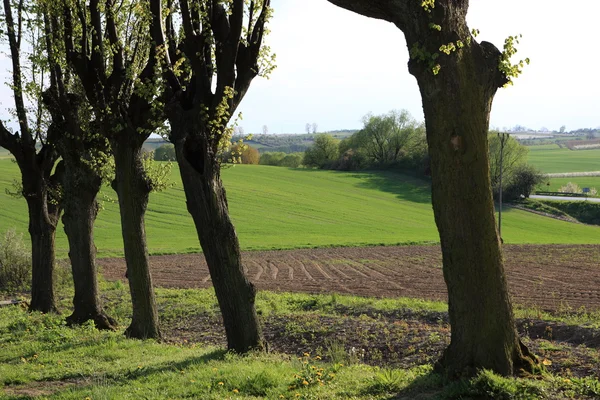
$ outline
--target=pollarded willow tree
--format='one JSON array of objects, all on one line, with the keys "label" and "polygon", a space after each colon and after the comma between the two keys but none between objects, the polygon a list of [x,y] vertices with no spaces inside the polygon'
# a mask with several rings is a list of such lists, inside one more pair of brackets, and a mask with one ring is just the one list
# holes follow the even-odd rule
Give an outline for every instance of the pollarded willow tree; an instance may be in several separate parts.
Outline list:
[{"label": "pollarded willow tree", "polygon": [[164,5],[161,0],[149,0],[153,17],[153,36],[163,67],[167,96],[165,111],[171,128],[169,139],[175,145],[177,158],[187,200],[187,207],[194,221],[201,246],[207,262],[224,322],[229,349],[242,352],[262,346],[261,332],[255,309],[256,290],[244,274],[237,234],[229,216],[225,191],[220,176],[220,153],[229,143],[232,132],[227,126],[233,114],[245,95],[252,81],[257,75],[269,73],[273,67],[263,44],[266,24],[271,14],[270,0],[179,0],[177,4],[170,0]]},{"label": "pollarded willow tree", "polygon": [[329,2],[359,14],[393,23],[404,33],[410,53],[409,71],[417,80],[420,89],[425,118],[432,174],[432,198],[435,220],[439,231],[443,257],[443,271],[448,290],[451,342],[439,363],[452,376],[471,373],[477,369],[486,368],[505,375],[532,369],[536,359],[520,341],[516,329],[504,271],[501,248],[495,225],[489,171],[487,134],[492,101],[497,89],[507,84],[519,71],[519,65],[511,65],[508,59],[514,51],[510,37],[502,54],[492,43],[475,41],[466,23],[469,0],[328,0]]},{"label": "pollarded willow tree", "polygon": [[[22,48],[36,43],[27,42],[26,34],[31,33],[30,24],[34,24],[26,14],[25,8],[30,6],[21,1],[15,4],[10,0],[3,0],[3,24],[2,35],[8,40],[12,64],[12,79],[11,86],[15,103],[15,115],[18,120],[18,132],[13,132],[0,122],[0,145],[12,153],[21,172],[21,183],[20,191],[27,202],[29,218],[29,230],[32,248],[32,277],[30,310],[46,312],[57,311],[53,285],[53,273],[55,261],[55,233],[62,209],[60,202],[60,185],[62,168],[55,168],[58,156],[52,144],[52,139],[42,123],[42,114],[41,101],[33,99],[27,103],[28,89],[39,86],[42,79],[41,68],[34,62],[27,62],[34,56]],[[16,20],[12,9],[16,5]]]},{"label": "pollarded willow tree", "polygon": [[57,18],[44,11],[47,5],[40,1],[43,22],[38,29],[43,29],[44,43],[37,53],[44,54],[42,60],[49,71],[49,84],[42,94],[43,101],[51,117],[51,122],[48,129],[53,132],[54,146],[62,159],[64,166],[61,201],[64,211],[62,219],[69,246],[69,253],[74,285],[73,312],[67,319],[68,324],[80,324],[92,319],[98,329],[114,329],[117,323],[105,313],[99,299],[97,278],[96,253],[93,231],[94,225],[99,208],[97,197],[102,183],[101,168],[109,146],[105,139],[98,134],[94,119],[82,89],[77,79],[71,74],[67,65],[61,65],[60,58],[55,55],[56,49],[62,47]]},{"label": "pollarded willow tree", "polygon": [[87,101],[91,106],[94,121],[99,133],[109,140],[115,161],[115,178],[112,184],[118,196],[125,256],[133,307],[132,321],[126,332],[127,336],[137,338],[159,338],[160,334],[155,298],[149,270],[144,218],[149,196],[155,184],[145,171],[141,147],[151,133],[163,124],[162,109],[159,98],[160,72],[157,68],[155,47],[150,44],[149,13],[144,2],[104,0],[61,0],[56,2],[48,2],[51,17],[56,21],[55,33],[62,37],[62,46],[55,46],[55,54],[65,60],[79,80]]}]

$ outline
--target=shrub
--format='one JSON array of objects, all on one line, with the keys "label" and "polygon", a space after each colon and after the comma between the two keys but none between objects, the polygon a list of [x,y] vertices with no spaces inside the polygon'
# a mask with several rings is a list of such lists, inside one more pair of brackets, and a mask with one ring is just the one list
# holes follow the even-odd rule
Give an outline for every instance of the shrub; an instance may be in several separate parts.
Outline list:
[{"label": "shrub", "polygon": [[281,159],[278,165],[284,167],[294,168],[298,168],[302,163],[303,157],[302,153],[294,153],[286,155],[283,159]]},{"label": "shrub", "polygon": [[176,161],[176,154],[175,149],[173,144],[164,144],[157,148],[154,152],[154,160],[157,161]]},{"label": "shrub", "polygon": [[9,229],[5,234],[3,239],[0,242],[0,290],[5,291],[18,291],[28,289],[30,285],[31,273],[32,268],[30,251],[26,247],[22,238],[22,234],[17,234],[14,229]]},{"label": "shrub", "polygon": [[307,149],[304,154],[303,165],[310,167],[316,167],[322,169],[328,169],[337,161],[339,154],[338,146],[340,141],[327,134],[320,134],[315,136],[315,138],[313,146]]},{"label": "shrub", "polygon": [[503,196],[506,201],[511,201],[518,200],[522,197],[528,198],[534,190],[536,186],[546,181],[546,177],[543,173],[532,166],[528,165],[521,165],[514,170],[507,184],[503,190]]},{"label": "shrub", "polygon": [[266,165],[279,166],[284,157],[286,157],[286,154],[282,152],[265,152],[261,154],[261,156],[259,162],[260,165]]},{"label": "shrub", "polygon": [[572,217],[583,223],[595,225],[600,225],[600,204],[587,201],[543,201],[543,203],[562,211]]},{"label": "shrub", "polygon": [[[558,191],[558,192],[565,193],[576,193],[580,194],[583,193],[583,189],[579,187],[576,183],[568,182],[567,185],[561,187]],[[594,188],[590,188],[590,191],[587,193],[592,196],[596,196],[598,191]]]}]

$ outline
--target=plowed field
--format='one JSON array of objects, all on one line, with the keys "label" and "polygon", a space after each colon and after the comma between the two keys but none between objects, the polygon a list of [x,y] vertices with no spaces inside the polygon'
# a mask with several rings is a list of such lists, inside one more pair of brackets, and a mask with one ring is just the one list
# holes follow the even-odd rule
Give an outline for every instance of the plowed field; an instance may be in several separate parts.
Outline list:
[{"label": "plowed field", "polygon": [[[244,267],[250,279],[259,289],[266,290],[320,293],[329,292],[381,297],[412,297],[433,300],[446,300],[447,295],[442,273],[441,252],[439,246],[403,246],[389,247],[337,248],[249,252],[243,253]],[[514,303],[525,306],[535,306],[545,310],[555,310],[561,307],[585,307],[590,310],[600,310],[600,245],[506,245],[504,249],[507,275]],[[154,284],[161,287],[180,288],[203,288],[211,286],[211,279],[202,254],[182,255],[152,256],[150,260]],[[108,280],[124,279],[125,263],[122,258],[98,260],[102,272]]]}]

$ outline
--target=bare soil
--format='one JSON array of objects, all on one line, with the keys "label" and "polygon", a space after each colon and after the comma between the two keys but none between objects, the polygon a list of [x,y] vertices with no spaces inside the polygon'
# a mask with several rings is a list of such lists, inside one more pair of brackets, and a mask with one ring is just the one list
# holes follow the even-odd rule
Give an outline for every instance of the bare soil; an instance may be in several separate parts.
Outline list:
[{"label": "bare soil", "polygon": [[[399,246],[390,247],[333,248],[247,252],[243,253],[244,267],[249,278],[261,290],[319,293],[336,293],[380,297],[409,297],[443,301],[448,298],[442,272],[442,258],[439,246]],[[505,268],[514,304],[550,311],[584,308],[589,311],[600,310],[600,245],[504,245]],[[151,256],[150,263],[152,276],[155,286],[173,288],[205,288],[211,286],[211,279],[202,254]],[[97,260],[103,274],[109,280],[125,279],[125,261],[121,258]]]}]

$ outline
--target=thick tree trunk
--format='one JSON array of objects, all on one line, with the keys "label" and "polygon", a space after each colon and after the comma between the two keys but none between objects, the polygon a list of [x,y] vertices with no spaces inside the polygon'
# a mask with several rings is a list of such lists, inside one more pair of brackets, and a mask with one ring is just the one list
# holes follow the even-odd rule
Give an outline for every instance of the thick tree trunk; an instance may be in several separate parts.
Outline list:
[{"label": "thick tree trunk", "polygon": [[[187,207],[194,221],[199,239],[209,270],[222,315],[229,349],[241,353],[254,349],[261,349],[263,345],[260,326],[255,308],[256,289],[244,274],[237,234],[229,216],[225,190],[220,179],[220,167],[201,130],[201,124],[193,125],[194,118],[190,117],[183,126],[175,121],[171,121],[173,131],[180,131],[172,136],[186,138],[175,142],[176,153],[187,202]],[[188,136],[181,134],[182,130],[193,133]]]},{"label": "thick tree trunk", "polygon": [[43,172],[36,168],[25,168],[22,161],[20,165],[22,174],[23,194],[28,204],[29,224],[29,230],[32,248],[32,274],[30,311],[53,312],[58,312],[56,304],[53,285],[54,283],[53,274],[55,263],[55,233],[58,220],[62,210],[59,204],[51,202],[47,180]]},{"label": "thick tree trunk", "polygon": [[47,208],[45,201],[45,197],[41,193],[34,196],[28,196],[27,199],[29,214],[29,231],[31,239],[32,251],[32,274],[30,311],[53,312],[58,312],[56,304],[53,285],[54,283],[53,274],[55,262],[55,238],[56,224],[49,221],[48,217],[58,219],[58,215],[44,215]]},{"label": "thick tree trunk", "polygon": [[146,239],[144,218],[151,186],[143,167],[142,156],[142,143],[132,143],[137,136],[135,132],[125,134],[112,144],[115,158],[116,177],[113,186],[118,196],[125,256],[133,309],[132,322],[125,332],[128,337],[144,339],[149,338],[160,338],[161,334],[159,329],[158,316],[150,272]]},{"label": "thick tree trunk", "polygon": [[501,248],[496,228],[490,182],[487,137],[492,100],[499,85],[495,79],[497,64],[486,60],[489,55],[494,60],[495,54],[488,54],[476,45],[450,57],[457,57],[457,62],[445,64],[437,77],[420,63],[411,62],[411,71],[417,78],[421,92],[426,123],[432,176],[432,200],[435,218],[440,236],[443,258],[443,271],[448,290],[451,331],[451,342],[440,363],[450,375],[473,374],[476,369],[487,368],[504,375],[510,375],[521,370],[531,371],[535,359],[520,342],[516,329],[503,264]]},{"label": "thick tree trunk", "polygon": [[[116,321],[108,316],[103,310],[98,296],[97,269],[95,261],[96,249],[94,242],[93,229],[98,210],[98,206],[96,198],[101,186],[101,178],[78,160],[67,157],[65,161],[65,178],[63,182],[64,204],[64,214],[62,218],[65,232],[69,242],[69,256],[71,263],[75,292],[73,302],[74,308],[73,312],[67,319],[67,324],[81,324],[92,319],[98,329],[115,329]],[[78,158],[79,154],[73,156]]]}]

